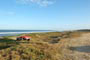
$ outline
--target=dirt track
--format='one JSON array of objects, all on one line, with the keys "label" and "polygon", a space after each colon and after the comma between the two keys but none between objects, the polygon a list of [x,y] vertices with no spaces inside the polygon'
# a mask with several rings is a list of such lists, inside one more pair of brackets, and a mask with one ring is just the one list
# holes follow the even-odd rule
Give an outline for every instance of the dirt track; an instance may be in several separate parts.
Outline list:
[{"label": "dirt track", "polygon": [[69,38],[65,40],[62,40],[61,43],[61,50],[60,51],[62,55],[62,59],[60,60],[90,60],[90,33],[86,34],[84,34],[80,37],[76,38]]}]

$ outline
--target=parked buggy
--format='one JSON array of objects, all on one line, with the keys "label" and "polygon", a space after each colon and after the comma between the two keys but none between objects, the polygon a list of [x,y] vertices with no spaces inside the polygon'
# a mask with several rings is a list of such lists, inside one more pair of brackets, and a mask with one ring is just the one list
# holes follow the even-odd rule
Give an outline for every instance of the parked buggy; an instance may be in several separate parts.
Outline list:
[{"label": "parked buggy", "polygon": [[18,41],[25,40],[30,41],[31,39],[31,37],[29,36],[20,36],[15,39]]}]

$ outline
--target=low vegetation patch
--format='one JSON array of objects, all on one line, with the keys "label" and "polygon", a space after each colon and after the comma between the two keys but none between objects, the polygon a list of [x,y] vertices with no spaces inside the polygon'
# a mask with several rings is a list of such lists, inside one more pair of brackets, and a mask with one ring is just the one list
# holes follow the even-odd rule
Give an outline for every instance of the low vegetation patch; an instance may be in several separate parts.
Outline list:
[{"label": "low vegetation patch", "polygon": [[78,37],[79,37],[81,33],[77,32],[51,32],[49,33],[39,33],[25,34],[26,35],[31,36],[32,38],[32,40],[28,42],[26,41],[17,41],[14,39],[18,36],[12,36],[4,37],[1,39],[0,40],[0,60],[60,60],[62,58],[62,54],[61,51],[63,47],[60,46],[62,46],[61,44],[65,44],[61,42],[60,44],[60,41],[63,41],[61,40],[71,38]]}]

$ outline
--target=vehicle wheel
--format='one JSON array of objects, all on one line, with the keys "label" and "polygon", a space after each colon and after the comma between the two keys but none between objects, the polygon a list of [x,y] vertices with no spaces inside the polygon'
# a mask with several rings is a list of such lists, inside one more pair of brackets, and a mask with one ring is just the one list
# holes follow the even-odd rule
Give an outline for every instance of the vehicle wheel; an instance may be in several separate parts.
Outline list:
[{"label": "vehicle wheel", "polygon": [[20,38],[15,39],[18,41],[20,41]]},{"label": "vehicle wheel", "polygon": [[30,41],[30,39],[27,40]]}]

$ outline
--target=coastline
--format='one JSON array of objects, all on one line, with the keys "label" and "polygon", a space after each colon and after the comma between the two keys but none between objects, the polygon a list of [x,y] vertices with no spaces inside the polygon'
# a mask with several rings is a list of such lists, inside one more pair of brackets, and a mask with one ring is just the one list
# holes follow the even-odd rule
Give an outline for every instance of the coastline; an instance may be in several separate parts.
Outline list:
[{"label": "coastline", "polygon": [[25,34],[38,33],[43,33],[52,32],[56,32],[54,31],[47,31],[41,30],[43,31],[31,31],[21,32],[23,31],[19,32],[21,31],[13,32],[8,31],[10,32],[0,32],[0,37],[3,36],[14,36],[20,34]]}]

